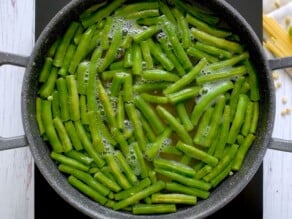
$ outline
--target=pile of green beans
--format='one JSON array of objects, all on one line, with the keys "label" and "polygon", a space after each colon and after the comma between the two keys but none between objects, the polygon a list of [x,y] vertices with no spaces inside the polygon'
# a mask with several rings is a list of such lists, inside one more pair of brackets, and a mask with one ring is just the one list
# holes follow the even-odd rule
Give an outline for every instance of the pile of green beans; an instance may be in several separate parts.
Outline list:
[{"label": "pile of green beans", "polygon": [[58,37],[47,53],[39,77],[39,88],[36,100],[36,117],[41,135],[51,148],[51,158],[58,164],[58,169],[68,177],[68,182],[82,193],[98,203],[114,210],[130,211],[134,214],[158,214],[175,212],[181,206],[194,205],[201,200],[207,199],[214,188],[234,171],[238,171],[242,165],[246,154],[255,138],[259,113],[259,94],[257,76],[245,47],[236,34],[213,13],[205,9],[176,0],[169,1],[139,1],[113,0],[93,5],[81,14],[78,20],[72,22],[63,35]]}]

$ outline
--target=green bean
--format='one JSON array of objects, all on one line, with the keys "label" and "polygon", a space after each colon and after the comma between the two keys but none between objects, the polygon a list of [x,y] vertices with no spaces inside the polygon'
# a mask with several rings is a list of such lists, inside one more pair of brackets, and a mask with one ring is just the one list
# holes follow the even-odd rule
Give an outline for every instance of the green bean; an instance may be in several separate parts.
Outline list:
[{"label": "green bean", "polygon": [[124,208],[128,206],[136,203],[142,199],[143,199],[165,188],[165,184],[163,181],[159,181],[145,188],[143,191],[140,191],[129,197],[125,199],[118,202],[113,206],[114,210],[118,210]]},{"label": "green bean", "polygon": [[81,152],[74,150],[72,150],[65,153],[66,156],[76,160],[88,166],[92,164],[93,160],[92,158],[88,156]]},{"label": "green bean", "polygon": [[179,162],[183,163],[181,164],[189,165],[190,161],[191,163],[192,158],[189,156],[185,154],[185,156],[184,154]]},{"label": "green bean", "polygon": [[58,67],[61,67],[63,64],[65,55],[67,51],[70,44],[70,43],[74,37],[75,33],[77,30],[80,24],[74,21],[70,23],[69,27],[65,33],[59,46],[56,52],[54,60],[54,65]]},{"label": "green bean", "polygon": [[183,155],[182,152],[175,147],[170,145],[168,145],[164,146],[161,150],[161,153],[163,153],[171,155],[177,155],[181,156]]},{"label": "green bean", "polygon": [[99,98],[104,108],[104,110],[107,120],[108,125],[111,127],[116,127],[115,117],[115,113],[112,106],[110,99],[107,93],[100,80],[98,78],[97,83],[97,89]]},{"label": "green bean", "polygon": [[162,96],[153,95],[146,93],[142,93],[140,96],[147,102],[152,103],[165,104],[169,102],[169,101],[168,97]]},{"label": "green bean", "polygon": [[220,125],[226,100],[224,95],[220,95],[222,96],[219,96],[216,104],[214,110],[211,120],[210,125],[210,129],[207,136],[205,140],[205,146],[210,147],[214,141],[215,141],[219,131],[219,125]]},{"label": "green bean", "polygon": [[112,135],[108,129],[108,128],[103,121],[103,119],[99,111],[96,111],[96,113],[97,125],[101,135],[104,138],[102,139],[108,141],[106,142],[114,146],[117,144],[116,140],[114,139]]},{"label": "green bean", "polygon": [[83,58],[87,55],[89,46],[90,44],[88,43],[92,37],[94,32],[94,28],[96,27],[91,26],[93,27],[88,28],[84,34],[82,36],[78,45],[76,49],[76,51],[73,57],[68,70],[71,74],[74,74],[78,65]]},{"label": "green bean", "polygon": [[87,49],[87,53],[86,53],[85,57],[89,54],[91,54],[96,48],[100,46],[100,40],[102,33],[102,29],[100,29],[100,26],[104,26],[102,21],[101,23],[94,25],[95,27],[94,32],[93,30],[92,36],[88,43],[89,44]]},{"label": "green bean", "polygon": [[197,76],[207,63],[206,59],[201,59],[197,65],[190,70],[190,72],[185,75],[177,81],[172,84],[165,89],[164,89],[163,93],[166,95],[170,94],[182,89],[184,87],[192,82]]},{"label": "green bean", "polygon": [[162,146],[167,139],[168,139],[171,134],[171,129],[167,128],[166,128],[161,135],[156,138],[153,143],[150,144],[150,146],[148,146],[145,152],[145,156],[146,156],[148,160],[152,160],[158,156],[160,149],[161,151]]},{"label": "green bean", "polygon": [[200,189],[192,187],[188,187],[174,182],[169,182],[171,183],[166,183],[166,189],[167,191],[178,192],[190,195],[199,197],[203,199],[207,199],[209,197],[210,193],[210,192]]},{"label": "green bean", "polygon": [[147,80],[157,81],[156,80],[162,81],[166,81],[173,82],[178,80],[179,78],[178,76],[169,72],[163,70],[157,69],[153,69],[151,70],[147,70],[143,71],[142,75],[142,79],[143,78]]},{"label": "green bean", "polygon": [[158,44],[154,43],[152,39],[149,39],[145,42],[147,43],[149,48],[150,48],[150,51],[153,56],[158,62],[162,64],[162,65],[167,71],[171,71],[174,67],[173,63],[169,60],[169,59],[163,52]]},{"label": "green bean", "polygon": [[45,129],[42,119],[42,99],[40,97],[36,97],[36,118],[40,134],[41,135],[43,135],[45,133]]},{"label": "green bean", "polygon": [[200,50],[193,45],[193,46],[187,49],[187,54],[192,57],[194,57],[198,59],[200,59],[204,58],[210,63],[214,63],[218,62],[218,58],[208,54],[208,53],[205,52]]},{"label": "green bean", "polygon": [[91,15],[82,19],[81,18],[82,25],[86,28],[96,23],[97,23],[101,22],[104,18],[109,17],[110,13],[111,14],[125,2],[125,0],[116,0],[114,1],[97,11]]},{"label": "green bean", "polygon": [[212,170],[212,167],[208,165],[206,165],[198,171],[196,173],[195,178],[199,180],[200,179],[201,179],[205,176],[209,174]]},{"label": "green bean", "polygon": [[238,135],[236,140],[239,145],[243,143],[245,138],[243,135],[240,134]]},{"label": "green bean", "polygon": [[147,121],[142,117],[141,118],[141,124],[143,128],[143,129],[145,132],[145,134],[149,141],[151,142],[155,141],[156,136],[155,135],[151,127]]},{"label": "green bean", "polygon": [[133,40],[137,43],[139,43],[146,40],[150,38],[161,30],[160,26],[149,26],[151,27],[147,27],[147,29],[142,31],[139,33],[133,36]]},{"label": "green bean", "polygon": [[77,135],[80,139],[85,150],[88,154],[89,156],[93,158],[95,163],[96,163],[98,167],[100,167],[104,166],[105,162],[104,161],[100,156],[95,150],[83,126],[80,121],[76,121],[78,122],[75,122],[75,127],[77,134]]},{"label": "green bean", "polygon": [[211,188],[211,186],[210,184],[200,180],[195,180],[197,179],[187,177],[177,173],[165,170],[159,168],[155,168],[155,171],[160,174],[164,176],[168,177],[168,178],[183,184],[184,185],[188,186],[193,187],[207,191]]},{"label": "green bean", "polygon": [[212,180],[211,179],[211,184],[214,189],[224,178],[226,178],[231,172],[232,168],[232,164],[229,164],[219,175]]},{"label": "green bean", "polygon": [[255,133],[257,129],[258,120],[259,116],[259,103],[257,102],[252,103],[254,104],[253,115],[251,121],[250,129],[250,133]]},{"label": "green bean", "polygon": [[82,36],[83,32],[84,34],[84,29],[82,25],[80,25],[76,31],[74,37],[73,42],[74,40],[75,45],[78,45]]},{"label": "green bean", "polygon": [[126,159],[123,154],[119,151],[115,154],[115,157],[118,161],[126,176],[129,181],[132,185],[136,184],[138,180],[132,169],[130,167],[126,160]]},{"label": "green bean", "polygon": [[173,14],[173,13],[166,3],[162,2],[164,1],[159,1],[159,9],[162,13],[162,14],[166,16],[169,21],[172,22],[173,25],[176,25],[176,20]]},{"label": "green bean", "polygon": [[185,70],[184,68],[179,61],[175,55],[172,50],[173,49],[168,46],[168,41],[167,37],[163,37],[159,39],[159,42],[161,46],[169,60],[173,63],[174,67],[177,71],[180,76],[185,75]]},{"label": "green bean", "polygon": [[189,14],[187,14],[186,19],[188,23],[194,26],[200,30],[205,32],[213,36],[220,37],[220,38],[224,38],[230,36],[232,33],[228,31],[221,30],[216,27],[213,27],[205,23],[204,22],[197,19]]},{"label": "green bean", "polygon": [[52,153],[51,151],[50,157],[54,160],[58,161],[59,163],[67,165],[71,167],[73,167],[79,170],[85,171],[85,172],[89,171],[89,166],[86,165],[74,159],[68,157],[61,154],[59,154],[53,151]]},{"label": "green bean", "polygon": [[177,212],[176,211],[176,206],[173,204],[135,204],[133,207],[133,214],[138,215],[156,214],[171,213]]},{"label": "green bean", "polygon": [[75,177],[73,176],[69,176],[68,180],[70,184],[86,195],[91,198],[95,201],[103,205],[107,202],[107,199],[99,193],[94,190],[90,187],[83,183]]},{"label": "green bean", "polygon": [[129,48],[126,50],[123,62],[123,67],[125,68],[129,68],[133,66],[133,50],[131,46],[130,48]]},{"label": "green bean", "polygon": [[59,91],[59,95],[60,111],[61,120],[66,121],[70,119],[70,116],[68,104],[68,93],[66,80],[63,78],[59,78],[56,82],[58,93]]},{"label": "green bean", "polygon": [[124,74],[116,74],[113,78],[112,83],[110,87],[110,94],[115,97],[117,97],[120,92],[122,84],[124,83]]},{"label": "green bean", "polygon": [[133,63],[132,67],[132,71],[134,75],[141,75],[142,71],[142,54],[140,46],[136,43],[134,43],[132,47]]},{"label": "green bean", "polygon": [[88,17],[94,13],[100,8],[104,6],[106,3],[107,2],[103,2],[95,4],[87,9],[83,12],[82,12],[80,16],[79,16],[81,20]]},{"label": "green bean", "polygon": [[198,41],[194,44],[195,48],[196,48],[206,53],[216,57],[220,59],[226,58],[228,59],[232,57],[234,55],[231,52],[218,48],[214,46],[208,45],[210,44],[203,43]]},{"label": "green bean", "polygon": [[202,21],[211,25],[214,25],[218,23],[219,22],[219,18],[215,16],[209,12],[205,10],[198,7],[195,7],[195,5],[191,5],[184,2],[182,2],[178,0],[173,0],[173,2],[175,6],[192,15]]},{"label": "green bean", "polygon": [[84,95],[86,94],[87,90],[87,80],[88,72],[89,62],[85,61],[82,61],[78,66],[76,74],[77,80],[77,85],[78,93]]},{"label": "green bean", "polygon": [[81,123],[85,125],[88,124],[87,113],[87,105],[86,96],[82,95],[80,95],[79,99],[80,111],[80,115]]},{"label": "green bean", "polygon": [[127,34],[124,38],[121,45],[121,48],[126,49],[130,49],[132,45],[133,39],[133,38],[131,34]]},{"label": "green bean", "polygon": [[125,15],[126,20],[127,19],[131,19],[129,20],[133,19],[134,20],[141,19],[149,17],[155,17],[159,16],[159,10],[157,9],[146,9],[148,10],[144,10],[135,12]]},{"label": "green bean", "polygon": [[119,16],[124,16],[132,13],[135,12],[143,10],[156,9],[160,8],[159,7],[158,2],[134,2],[136,3],[129,4],[119,8],[115,13],[114,15]]},{"label": "green bean", "polygon": [[100,45],[103,50],[107,50],[109,47],[109,40],[108,36],[110,32],[112,27],[113,27],[113,17],[106,17],[106,19],[104,27],[102,31],[100,42]]},{"label": "green bean", "polygon": [[64,76],[68,74],[68,69],[70,65],[72,59],[74,55],[76,48],[76,46],[72,44],[70,44],[67,50],[64,58],[63,63],[61,67],[58,72],[58,74]]},{"label": "green bean", "polygon": [[125,190],[123,190],[115,194],[114,198],[118,201],[118,200],[122,200],[128,198],[128,197],[133,195],[141,191],[147,187],[151,185],[151,182],[149,178],[145,178],[141,180],[137,182],[137,184],[130,188]]},{"label": "green bean", "polygon": [[230,81],[224,81],[215,87],[205,95],[203,96],[202,97],[194,108],[193,112],[192,113],[191,119],[194,125],[197,125],[200,118],[206,107],[217,97],[229,90],[233,88],[233,83]]},{"label": "green bean", "polygon": [[237,105],[235,114],[234,119],[231,126],[227,141],[229,144],[233,144],[234,143],[242,125],[244,121],[246,113],[246,110],[249,100],[248,96],[247,96],[243,94],[239,96],[238,104]]},{"label": "green bean", "polygon": [[149,170],[149,174],[148,175],[152,183],[158,182],[157,181],[157,175],[155,171],[153,170]]},{"label": "green bean", "polygon": [[237,153],[232,165],[232,169],[235,170],[239,170],[241,167],[244,160],[246,154],[248,150],[252,144],[255,138],[256,137],[252,134],[248,134],[244,140],[244,142],[240,145]]},{"label": "green bean", "polygon": [[189,166],[173,160],[168,160],[159,158],[155,158],[153,162],[155,168],[161,168],[166,170],[171,171],[184,175],[192,177],[195,175],[195,171],[190,167]]},{"label": "green bean", "polygon": [[139,25],[144,26],[148,26],[157,25],[160,21],[163,15],[162,16],[156,17],[149,17],[136,20],[136,23]]},{"label": "green bean", "polygon": [[64,126],[64,125],[59,117],[55,117],[53,120],[53,123],[60,140],[64,150],[64,152],[68,152],[68,151],[72,150],[72,144],[70,139]]},{"label": "green bean", "polygon": [[41,82],[46,82],[49,77],[50,74],[52,69],[53,63],[53,59],[50,57],[46,57],[42,68],[38,79],[40,83]]},{"label": "green bean", "polygon": [[154,83],[149,83],[137,84],[133,86],[134,91],[139,93],[144,92],[154,91],[164,89],[171,85],[169,82],[152,82]]},{"label": "green bean", "polygon": [[245,83],[245,79],[244,77],[240,77],[235,81],[234,86],[234,87],[231,93],[230,100],[230,104],[231,116],[232,120],[236,111],[236,107],[238,103],[239,96],[241,92],[241,86],[242,88],[244,81]]},{"label": "green bean", "polygon": [[192,68],[192,64],[187,55],[185,51],[179,41],[177,37],[176,31],[175,29],[167,19],[163,18],[163,28],[165,31],[171,44],[173,49],[176,56],[180,61],[182,65],[186,70],[190,70]]},{"label": "green bean", "polygon": [[251,123],[251,120],[253,116],[253,111],[254,111],[253,109],[254,105],[252,101],[249,101],[248,105],[247,106],[246,113],[243,125],[242,124],[241,133],[245,136],[247,136],[249,132]]},{"label": "green bean", "polygon": [[180,141],[179,141],[176,146],[178,149],[182,151],[186,154],[198,160],[200,160],[208,164],[213,167],[217,165],[218,161],[219,160],[215,157],[210,155],[204,151],[196,148],[193,146],[185,144]]},{"label": "green bean", "polygon": [[174,103],[175,104],[184,101],[188,99],[193,98],[198,95],[201,89],[201,87],[195,86],[194,87],[190,87],[179,91],[175,93],[172,93],[166,96],[169,98],[170,102]]},{"label": "green bean", "polygon": [[114,157],[115,156],[111,154],[107,154],[105,157],[105,159],[112,172],[113,175],[120,186],[124,189],[128,189],[132,186],[131,185],[128,180],[123,174],[120,169],[120,168],[117,163]]},{"label": "green bean", "polygon": [[101,184],[97,181],[89,174],[78,169],[70,167],[71,166],[62,165],[62,164],[58,166],[58,169],[62,172],[69,174],[75,177],[79,180],[86,184],[97,192],[104,196],[105,196],[109,195],[110,191],[108,188]]},{"label": "green bean", "polygon": [[170,113],[164,108],[160,106],[156,106],[158,107],[156,108],[160,115],[161,116],[165,119],[170,126],[177,134],[183,141],[189,144],[193,143],[192,142],[192,139],[189,134],[185,129],[183,125]]},{"label": "green bean", "polygon": [[74,126],[72,121],[68,121],[64,123],[65,128],[68,134],[68,136],[69,136],[73,146],[75,149],[75,150],[79,151],[83,149],[82,143],[81,142],[77,135],[76,130]]},{"label": "green bean", "polygon": [[198,126],[196,133],[194,137],[193,142],[198,145],[204,146],[204,141],[209,131],[210,127],[209,125],[214,111],[214,108],[212,107],[210,107],[203,113],[202,118]]},{"label": "green bean", "polygon": [[79,99],[77,87],[77,82],[74,75],[68,75],[70,76],[66,76],[66,81],[68,92],[68,99],[70,115],[71,120],[76,121],[78,121],[80,118],[80,114]]},{"label": "green bean", "polygon": [[62,38],[60,37],[58,37],[54,42],[50,48],[49,49],[47,53],[47,57],[51,57],[52,58],[54,57],[57,50],[61,42]]},{"label": "green bean", "polygon": [[143,41],[140,43],[142,55],[143,56],[143,60],[144,60],[146,64],[145,64],[146,69],[152,69],[153,67],[153,58],[152,60],[150,49],[147,42],[145,41]]},{"label": "green bean", "polygon": [[229,131],[231,120],[231,115],[230,106],[228,105],[226,105],[225,108],[224,108],[222,125],[221,125],[219,137],[214,156],[218,158],[221,158],[223,155],[224,148],[227,142]]},{"label": "green bean", "polygon": [[89,125],[90,135],[91,133],[92,144],[95,149],[98,153],[100,153],[104,152],[105,149],[103,144],[102,142],[102,138],[99,131],[98,126],[98,124],[96,116],[96,112],[92,111],[90,111],[87,113],[87,117]]},{"label": "green bean", "polygon": [[183,194],[174,193],[172,194],[153,194],[151,197],[152,202],[155,203],[161,203],[178,204],[182,204],[195,205],[197,202],[197,198],[198,197],[189,195]]},{"label": "green bean", "polygon": [[47,98],[52,95],[52,94],[54,90],[55,85],[57,78],[58,69],[56,67],[52,67],[47,80],[46,81],[41,87],[38,92],[41,97],[43,98]]},{"label": "green bean", "polygon": [[59,96],[58,91],[55,90],[53,93],[52,98],[52,112],[53,118],[58,117],[60,117],[60,110],[59,105],[60,107],[59,100]]},{"label": "green bean", "polygon": [[[107,69],[108,66],[115,60],[116,56],[117,53],[120,46],[122,42],[122,36],[123,38],[122,31],[122,27],[118,25],[115,29],[114,28],[112,40],[108,50],[107,50],[106,54],[99,67],[99,71],[102,72]],[[120,0],[115,1],[116,2]]]},{"label": "green bean", "polygon": [[191,121],[185,106],[184,103],[179,103],[176,105],[176,109],[178,116],[182,123],[185,128],[186,131],[190,131],[193,130],[194,127]]},{"label": "green bean", "polygon": [[139,166],[140,168],[140,175],[143,179],[144,178],[148,177],[148,170],[145,162],[144,157],[139,145],[136,143],[135,142],[132,146]]},{"label": "green bean", "polygon": [[219,80],[228,79],[236,76],[240,76],[246,74],[247,72],[247,70],[245,66],[238,66],[240,67],[235,67],[224,71],[216,72],[209,74],[203,75],[196,78],[196,80],[199,85],[202,84]]},{"label": "green bean", "polygon": [[191,35],[189,30],[188,21],[187,21],[182,13],[179,9],[175,8],[172,11],[177,20],[177,24],[181,33],[181,42],[184,49],[190,48],[189,47],[191,43]]},{"label": "green bean", "polygon": [[249,54],[246,52],[244,52],[240,54],[229,59],[221,61],[214,63],[213,63],[209,65],[204,69],[206,71],[204,72],[209,72],[217,70],[222,69],[229,67],[231,67],[249,58]]},{"label": "green bean", "polygon": [[96,179],[109,189],[114,192],[118,192],[122,189],[116,182],[109,178],[103,173],[99,171],[94,174],[94,178]]},{"label": "green bean", "polygon": [[246,80],[245,80],[240,90],[241,95],[242,94],[245,94],[250,95],[246,93],[250,90],[251,87],[248,81]]},{"label": "green bean", "polygon": [[229,163],[233,161],[233,159],[236,155],[239,146],[235,144],[233,144],[228,150],[225,156],[221,159],[216,167],[214,167],[212,171],[207,175],[204,178],[205,181],[209,182],[214,178],[220,174],[229,164]]},{"label": "green bean", "polygon": [[240,53],[243,52],[243,48],[241,44],[231,41],[214,36],[207,33],[199,30],[195,28],[191,28],[191,32],[194,37],[198,40],[202,42],[204,42],[222,49],[226,49],[228,51],[236,53]]},{"label": "green bean", "polygon": [[124,130],[125,113],[124,104],[124,102],[122,94],[119,94],[118,98],[117,109],[116,117],[117,123],[117,128],[120,130]]},{"label": "green bean", "polygon": [[133,79],[131,74],[126,74],[125,76],[125,80],[123,90],[123,95],[124,101],[128,102],[133,100]]},{"label": "green bean", "polygon": [[127,156],[129,151],[128,148],[128,144],[125,138],[121,132],[116,128],[112,128],[111,131],[112,134],[115,140],[116,140],[120,147],[120,149],[125,156]]},{"label": "green bean", "polygon": [[247,69],[247,71],[249,75],[249,82],[251,86],[251,90],[250,97],[252,101],[258,101],[260,98],[258,83],[257,75],[253,65],[252,64],[250,60],[248,60],[244,63]]},{"label": "green bean", "polygon": [[114,63],[110,64],[109,69],[112,70],[118,70],[124,68],[124,62],[122,59],[121,61],[113,62]]},{"label": "green bean", "polygon": [[134,128],[134,134],[138,142],[139,146],[142,152],[143,151],[145,150],[145,144],[146,146],[144,134],[141,125],[138,114],[133,103],[126,103],[125,107],[126,111],[127,114],[129,119],[132,123]]},{"label": "green bean", "polygon": [[41,102],[41,118],[44,126],[45,132],[46,135],[52,147],[53,151],[57,152],[55,153],[60,153],[64,151],[62,144],[61,144],[56,132],[55,128],[53,124],[52,114],[51,107],[51,101],[43,100]]}]

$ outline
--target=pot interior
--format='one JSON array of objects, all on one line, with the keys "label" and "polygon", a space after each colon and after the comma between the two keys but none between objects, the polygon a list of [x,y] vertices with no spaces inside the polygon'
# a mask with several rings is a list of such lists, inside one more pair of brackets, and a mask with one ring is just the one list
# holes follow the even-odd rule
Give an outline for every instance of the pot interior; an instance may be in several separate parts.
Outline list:
[{"label": "pot interior", "polygon": [[[233,199],[248,183],[252,178],[258,169],[261,163],[271,136],[274,121],[275,105],[274,89],[267,62],[261,44],[253,30],[239,14],[224,1],[218,0],[196,0],[195,2],[203,5],[211,10],[216,12],[240,37],[242,41],[246,44],[251,56],[251,59],[258,73],[260,96],[260,116],[255,140],[247,155],[241,170],[228,178],[215,189],[207,200],[199,201],[197,206],[180,209],[177,213],[166,215],[160,215],[159,218],[197,218],[206,217],[221,208]],[[98,218],[133,218],[133,215],[115,211],[97,204],[86,197],[69,185],[66,177],[59,172],[55,163],[51,160],[49,147],[40,137],[36,120],[35,100],[37,95],[39,70],[43,64],[45,55],[57,36],[63,33],[66,28],[71,21],[77,19],[79,14],[85,9],[94,4],[102,1],[94,0],[77,0],[72,2],[59,12],[48,25],[41,34],[32,53],[30,61],[25,73],[22,92],[22,107],[24,128],[26,133],[35,162],[43,175],[52,187],[56,190],[59,195],[76,208],[87,215]]]}]

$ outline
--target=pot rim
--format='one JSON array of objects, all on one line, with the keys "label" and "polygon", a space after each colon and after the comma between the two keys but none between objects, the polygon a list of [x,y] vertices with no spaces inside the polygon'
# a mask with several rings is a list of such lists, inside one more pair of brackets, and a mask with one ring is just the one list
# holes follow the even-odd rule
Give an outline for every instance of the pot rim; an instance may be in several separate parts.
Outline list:
[{"label": "pot rim", "polygon": [[[31,152],[40,171],[48,182],[61,197],[73,206],[88,216],[99,218],[153,218],[156,216],[134,216],[128,213],[118,212],[102,206],[91,200],[76,190],[68,183],[66,178],[58,171],[54,162],[50,159],[49,150],[38,134],[37,125],[35,117],[35,105],[32,99],[35,99],[36,95],[32,88],[31,84],[37,84],[36,77],[32,78],[32,74],[36,72],[36,66],[40,65],[39,61],[41,54],[44,54],[45,46],[43,45],[52,43],[53,39],[49,37],[56,31],[57,26],[64,25],[64,18],[70,14],[77,14],[79,10],[100,1],[84,0],[86,1],[74,0],[60,10],[45,28],[38,39],[30,57],[28,65],[25,72],[22,88],[22,102],[21,102],[23,121],[23,127],[29,143]],[[261,144],[255,156],[249,151],[248,158],[253,160],[252,168],[246,171],[245,175],[240,174],[242,170],[225,180],[224,185],[224,189],[221,185],[215,189],[207,200],[200,201],[196,206],[187,208],[171,214],[159,215],[159,218],[201,218],[210,215],[224,206],[239,194],[252,178],[261,164],[271,137],[274,123],[275,111],[275,91],[270,74],[268,74],[270,70],[266,56],[259,40],[254,31],[242,16],[230,5],[226,1],[214,0],[205,1],[203,0],[197,0],[202,4],[213,9],[211,10],[220,9],[218,14],[225,20],[232,18],[232,21],[238,24],[242,27],[241,31],[245,34],[256,48],[255,50],[261,62],[260,65],[264,74],[264,79],[267,83],[266,88],[268,96],[264,97],[265,103],[261,102],[262,107],[267,104],[268,110],[266,117],[269,119],[265,123],[265,135],[257,137],[256,142]],[[205,207],[206,210],[197,210]],[[244,164],[243,169],[247,167]]]}]

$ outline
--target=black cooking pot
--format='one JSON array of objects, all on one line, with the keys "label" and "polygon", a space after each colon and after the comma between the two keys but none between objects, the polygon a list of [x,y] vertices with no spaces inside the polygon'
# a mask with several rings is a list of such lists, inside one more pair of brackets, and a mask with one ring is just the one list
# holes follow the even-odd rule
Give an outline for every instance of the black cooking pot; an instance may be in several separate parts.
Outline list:
[{"label": "black cooking pot", "polygon": [[[242,41],[246,44],[251,56],[251,59],[258,73],[259,84],[260,88],[260,116],[256,138],[252,146],[247,155],[241,170],[221,183],[211,194],[207,200],[201,201],[195,206],[181,209],[176,213],[165,215],[159,215],[159,218],[200,218],[208,216],[221,208],[239,194],[252,178],[257,171],[262,161],[268,147],[269,148],[292,152],[292,147],[291,142],[279,139],[271,138],[274,123],[275,109],[275,92],[273,80],[271,76],[271,70],[281,68],[292,67],[292,58],[267,60],[261,43],[252,29],[240,14],[226,2],[221,0],[197,0],[195,1],[213,10],[232,27],[234,31],[240,35]],[[48,182],[56,191],[59,195],[73,206],[88,216],[95,218],[135,218],[130,214],[114,211],[100,205],[81,194],[69,184],[65,176],[59,172],[56,165],[50,157],[50,150],[48,146],[42,139],[40,135],[36,120],[36,111],[35,102],[37,94],[39,70],[43,64],[45,55],[52,44],[58,35],[62,34],[65,28],[72,20],[77,19],[79,14],[85,9],[94,4],[102,1],[94,0],[74,0],[60,11],[47,26],[41,34],[30,57],[28,58],[0,52],[0,65],[9,64],[26,67],[22,89],[22,116],[25,136],[5,139],[0,137],[0,150],[19,147],[29,145],[36,164],[41,172]],[[153,218],[156,216],[136,216],[140,218]]]}]

